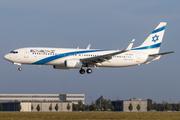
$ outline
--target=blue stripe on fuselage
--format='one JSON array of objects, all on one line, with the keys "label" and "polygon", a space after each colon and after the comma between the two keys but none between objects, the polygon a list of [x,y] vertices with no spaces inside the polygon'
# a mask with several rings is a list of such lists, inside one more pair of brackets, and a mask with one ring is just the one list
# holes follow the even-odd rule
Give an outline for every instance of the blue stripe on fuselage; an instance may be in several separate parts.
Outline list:
[{"label": "blue stripe on fuselage", "polygon": [[66,57],[73,54],[74,55],[75,54],[79,54],[93,52],[97,52],[106,51],[110,51],[108,50],[89,50],[85,51],[77,51],[73,52],[63,53],[59,55],[56,55],[48,57],[33,63],[31,64],[45,64],[54,60],[61,58]]},{"label": "blue stripe on fuselage", "polygon": [[138,48],[134,48],[130,50],[138,50],[149,49],[156,48],[161,46],[161,43],[157,43],[159,44],[156,44],[148,46]]}]

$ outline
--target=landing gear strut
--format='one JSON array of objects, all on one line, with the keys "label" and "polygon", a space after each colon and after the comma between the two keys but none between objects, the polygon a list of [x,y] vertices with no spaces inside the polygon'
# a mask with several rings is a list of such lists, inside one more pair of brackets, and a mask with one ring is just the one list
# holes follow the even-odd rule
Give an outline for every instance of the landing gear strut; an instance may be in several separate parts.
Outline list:
[{"label": "landing gear strut", "polygon": [[21,63],[13,63],[14,65],[18,65],[19,66],[18,70],[21,71],[22,71]]}]

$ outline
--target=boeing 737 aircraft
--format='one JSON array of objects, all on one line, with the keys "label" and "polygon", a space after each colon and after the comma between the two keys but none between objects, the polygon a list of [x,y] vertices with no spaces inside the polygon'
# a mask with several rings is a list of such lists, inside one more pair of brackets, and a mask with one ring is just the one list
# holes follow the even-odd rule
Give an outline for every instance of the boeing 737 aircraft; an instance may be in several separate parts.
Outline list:
[{"label": "boeing 737 aircraft", "polygon": [[161,22],[140,46],[132,48],[134,42],[134,38],[132,41],[126,49],[122,50],[116,50],[94,49],[90,49],[90,44],[86,49],[82,49],[76,48],[78,49],[60,48],[55,48],[35,47],[21,48],[10,52],[10,53],[5,55],[4,58],[5,59],[11,62],[15,65],[19,65],[18,71],[22,71],[21,65],[23,64],[36,65],[51,65],[56,69],[73,69],[71,68],[79,69],[80,74],[84,74],[85,72],[84,68],[82,67],[87,67],[86,73],[87,72],[88,74],[92,73],[92,69],[89,67],[122,67],[131,66],[150,63],[151,62],[160,59],[161,55],[170,54],[168,53],[173,53],[174,51],[171,52],[159,53],[160,48],[166,26],[166,22]]}]

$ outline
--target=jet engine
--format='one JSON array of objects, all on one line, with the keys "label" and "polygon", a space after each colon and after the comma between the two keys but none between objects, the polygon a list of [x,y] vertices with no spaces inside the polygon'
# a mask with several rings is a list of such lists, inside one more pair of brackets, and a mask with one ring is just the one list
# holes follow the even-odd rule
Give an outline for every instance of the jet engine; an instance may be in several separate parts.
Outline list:
[{"label": "jet engine", "polygon": [[81,68],[82,66],[82,62],[79,60],[66,60],[64,64],[65,67],[68,68]]}]

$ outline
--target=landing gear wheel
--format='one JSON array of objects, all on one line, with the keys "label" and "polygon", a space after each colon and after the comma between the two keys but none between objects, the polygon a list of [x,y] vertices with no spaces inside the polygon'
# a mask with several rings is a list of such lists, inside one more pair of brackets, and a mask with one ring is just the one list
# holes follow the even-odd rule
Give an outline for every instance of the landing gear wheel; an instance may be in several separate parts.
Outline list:
[{"label": "landing gear wheel", "polygon": [[85,70],[83,69],[81,69],[79,70],[80,74],[84,74],[85,72]]},{"label": "landing gear wheel", "polygon": [[20,67],[17,69],[20,71],[22,71],[22,68]]},{"label": "landing gear wheel", "polygon": [[92,73],[92,69],[88,69],[85,71],[89,74]]}]

